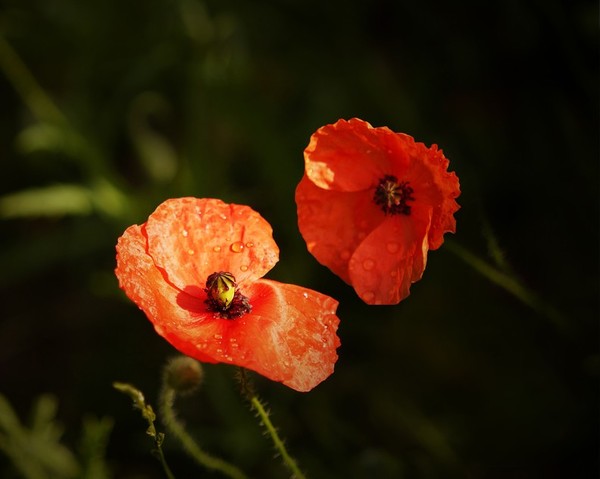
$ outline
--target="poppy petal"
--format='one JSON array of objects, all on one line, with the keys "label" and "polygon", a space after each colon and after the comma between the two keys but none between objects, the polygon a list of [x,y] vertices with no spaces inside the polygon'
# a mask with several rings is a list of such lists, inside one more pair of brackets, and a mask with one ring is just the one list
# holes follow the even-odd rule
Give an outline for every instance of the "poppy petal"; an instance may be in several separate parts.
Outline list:
[{"label": "poppy petal", "polygon": [[[143,226],[134,225],[128,228],[118,240],[117,249],[117,263],[116,274],[120,286],[131,300],[143,310],[148,318],[153,324],[157,333],[173,344],[179,340],[185,340],[192,342],[193,338],[186,334],[193,326],[201,325],[207,334],[211,328],[218,332],[217,325],[219,319],[214,317],[213,313],[207,312],[202,299],[183,292],[166,281],[161,270],[157,268],[152,259],[147,252],[147,239]],[[203,361],[214,362],[211,357],[200,354],[195,354],[196,358]],[[205,294],[199,288],[199,294]]]},{"label": "poppy petal", "polygon": [[449,162],[437,145],[433,145],[429,148],[422,143],[416,142],[411,137],[404,135],[406,140],[404,146],[406,153],[410,160],[406,167],[396,166],[393,172],[398,178],[410,180],[410,184],[414,191],[415,204],[419,207],[429,206],[432,208],[431,225],[429,232],[429,249],[434,250],[439,248],[443,242],[443,235],[448,232],[454,233],[456,229],[456,221],[453,215],[461,208],[455,200],[460,194],[460,187],[458,178],[455,173],[447,171]]},{"label": "poppy petal", "polygon": [[148,251],[158,267],[164,270],[169,281],[179,289],[184,290],[186,286],[195,285],[203,287],[208,276],[214,272],[225,271],[233,274],[238,284],[254,280],[261,277],[275,265],[278,260],[279,250],[272,236],[272,229],[268,222],[248,206],[228,204],[216,199],[201,199],[188,197],[164,201],[150,216],[146,225],[149,240]]},{"label": "poppy petal", "polygon": [[348,270],[348,261],[354,251],[370,231],[380,224],[385,218],[384,214],[373,204],[369,191],[349,192],[341,192],[323,189],[315,185],[305,174],[296,189],[296,199],[299,229],[307,245],[309,252],[322,264],[330,268],[332,272],[348,283],[352,282]]},{"label": "poppy petal", "polygon": [[350,192],[363,190],[375,186],[379,178],[390,171],[390,155],[396,150],[397,134],[386,128],[373,128],[369,123],[355,118],[350,120],[340,120],[334,124],[323,126],[312,135],[310,141],[304,153],[306,174],[314,184],[323,189]]},{"label": "poppy petal", "polygon": [[[336,350],[341,343],[336,334],[339,320],[335,314],[338,303],[330,297],[302,287],[268,280],[259,280],[251,284],[247,284],[243,292],[249,299],[253,311],[234,320],[218,319],[212,321],[190,322],[179,324],[171,335],[166,330],[164,336],[183,353],[203,361],[228,363],[244,367],[301,392],[309,391],[329,376],[333,371],[337,356]],[[203,307],[198,303],[191,302],[183,306],[192,310]]]},{"label": "poppy petal", "polygon": [[371,232],[358,247],[350,259],[349,263],[350,283],[361,298],[368,304],[383,304],[387,305],[396,304],[408,296],[411,283],[420,279],[426,266],[428,245],[428,237],[430,210],[428,215],[399,216],[385,221]]},{"label": "poppy petal", "polygon": [[338,302],[330,297],[309,289],[294,285],[281,283],[269,280],[259,280],[251,285],[246,293],[251,298],[252,312],[231,323],[239,322],[238,330],[229,337],[236,339],[233,350],[224,335],[223,345],[229,347],[229,354],[239,353],[238,364],[303,393],[309,391],[332,374],[337,357],[336,349],[340,346],[340,341],[336,334],[339,322],[336,312]]},{"label": "poppy petal", "polygon": [[163,270],[157,267],[148,252],[147,232],[143,226],[133,225],[118,240],[116,273],[121,288],[146,314],[157,332],[182,353],[204,362],[232,364],[247,368],[299,391],[308,391],[332,374],[337,357],[336,349],[341,344],[336,334],[339,320],[335,314],[338,303],[332,298],[302,287],[263,280],[245,284],[240,289],[250,300],[252,312],[233,320],[221,318],[208,311],[204,301],[206,294],[200,287],[188,286],[182,291],[166,280]]}]

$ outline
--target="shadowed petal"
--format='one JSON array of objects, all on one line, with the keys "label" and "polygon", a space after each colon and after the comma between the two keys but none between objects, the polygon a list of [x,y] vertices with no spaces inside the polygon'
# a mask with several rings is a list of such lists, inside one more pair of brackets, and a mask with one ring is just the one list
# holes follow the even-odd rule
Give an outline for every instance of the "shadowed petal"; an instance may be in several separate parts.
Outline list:
[{"label": "shadowed petal", "polygon": [[356,248],[363,240],[368,233],[383,221],[385,217],[379,208],[372,203],[371,192],[367,191],[351,192],[341,192],[321,189],[313,184],[305,174],[296,189],[296,199],[299,229],[307,245],[309,252],[322,264],[328,267],[347,283],[351,283],[348,268],[348,261]]},{"label": "shadowed petal", "polygon": [[421,278],[426,264],[428,250],[440,248],[445,233],[456,231],[455,213],[460,208],[455,199],[461,194],[457,175],[446,170],[450,164],[436,144],[428,147],[405,134],[392,132],[388,127],[374,128],[366,122],[355,118],[324,126],[314,133],[305,152],[305,174],[296,190],[296,198],[299,227],[308,249],[317,260],[354,287],[361,298],[369,304],[396,304],[408,295],[411,283]]},{"label": "shadowed petal", "polygon": [[370,233],[355,251],[349,262],[349,269],[352,285],[359,296],[368,304],[396,304],[408,296],[411,284],[420,279],[426,266],[428,245],[429,214],[425,213],[423,218],[419,220],[415,217],[400,216],[388,219]]}]

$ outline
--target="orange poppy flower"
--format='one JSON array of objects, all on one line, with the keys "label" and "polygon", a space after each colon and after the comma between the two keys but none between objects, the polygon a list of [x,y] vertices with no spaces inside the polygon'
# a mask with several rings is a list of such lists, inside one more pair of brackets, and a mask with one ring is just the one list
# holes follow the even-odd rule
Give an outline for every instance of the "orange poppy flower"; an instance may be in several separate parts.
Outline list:
[{"label": "orange poppy flower", "polygon": [[435,144],[430,149],[406,134],[396,133],[385,127],[375,128],[359,118],[324,126],[314,133],[304,153],[305,173],[296,190],[296,198],[299,228],[309,250],[321,264],[325,265],[354,288],[358,295],[368,304],[395,304],[408,296],[410,285],[421,278],[426,265],[428,250],[440,248],[445,232],[455,232],[454,213],[460,208],[455,200],[460,194],[459,182],[456,174],[447,172],[448,161]]},{"label": "orange poppy flower", "polygon": [[247,368],[299,391],[308,391],[328,377],[333,371],[340,342],[336,334],[339,320],[336,315],[337,301],[320,293],[301,287],[260,278],[278,262],[279,249],[273,239],[271,225],[250,207],[225,203],[215,199],[198,199],[189,197],[164,201],[151,215],[145,224],[130,226],[118,240],[116,273],[121,289],[142,309],[153,324],[156,331],[182,353],[204,362],[233,364]]}]

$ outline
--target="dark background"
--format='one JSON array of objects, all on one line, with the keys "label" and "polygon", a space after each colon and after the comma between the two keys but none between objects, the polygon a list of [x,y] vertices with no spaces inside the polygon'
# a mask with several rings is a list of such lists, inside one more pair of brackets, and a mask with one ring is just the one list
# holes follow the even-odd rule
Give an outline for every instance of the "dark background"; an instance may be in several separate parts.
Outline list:
[{"label": "dark background", "polygon": [[[549,0],[469,2],[399,1],[284,1],[150,0],[143,2],[95,0],[1,0],[0,31],[62,114],[57,113],[32,93],[25,73],[3,45],[0,85],[0,389],[25,423],[34,400],[44,392],[56,396],[64,444],[76,451],[83,418],[93,416],[114,418],[106,459],[115,478],[163,478],[143,421],[128,399],[110,386],[115,379],[138,385],[153,404],[159,387],[161,366],[175,351],[154,332],[145,317],[119,290],[114,275],[116,239],[129,224],[142,223],[162,200],[180,196],[215,197],[252,206],[272,224],[282,257],[269,278],[311,287],[339,299],[341,354],[334,375],[309,394],[301,394],[257,376],[255,381],[291,451],[310,478],[597,478],[598,434],[598,329],[598,2]],[[313,132],[322,125],[353,116],[412,135],[419,141],[441,146],[462,183],[457,233],[449,244],[430,254],[427,270],[405,301],[391,308],[363,305],[351,289],[308,255],[297,228],[293,191],[303,172],[302,152]],[[231,366],[208,365],[203,391],[177,404],[182,418],[207,450],[231,460],[255,478],[288,477],[237,390]],[[459,252],[461,246],[523,285],[537,297],[529,305],[473,268]],[[167,436],[166,455],[177,477],[216,477],[195,466]],[[0,476],[20,477],[0,449]]]}]

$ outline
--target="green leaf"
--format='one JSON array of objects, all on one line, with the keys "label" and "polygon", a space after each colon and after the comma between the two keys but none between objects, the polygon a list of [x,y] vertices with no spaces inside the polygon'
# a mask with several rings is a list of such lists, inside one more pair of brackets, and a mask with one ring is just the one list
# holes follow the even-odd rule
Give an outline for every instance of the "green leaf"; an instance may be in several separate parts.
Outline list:
[{"label": "green leaf", "polygon": [[90,190],[82,186],[64,184],[24,190],[19,192],[0,197],[0,218],[20,218],[45,216],[54,217],[69,215],[90,215],[93,210],[93,203]]},{"label": "green leaf", "polygon": [[17,147],[21,152],[26,154],[41,151],[47,151],[63,153],[72,158],[79,158],[82,152],[86,150],[86,146],[81,137],[77,135],[69,128],[65,125],[60,124],[42,123],[37,123],[21,131],[17,139]]},{"label": "green leaf", "polygon": [[111,418],[106,417],[98,419],[92,417],[84,418],[83,427],[83,432],[81,441],[80,452],[83,469],[82,479],[108,479],[110,476],[110,472],[105,460],[106,450],[108,444],[109,436],[113,428],[114,422]]},{"label": "green leaf", "polygon": [[21,424],[7,400],[0,394],[0,425],[2,429],[0,433],[0,450],[5,453],[22,476],[28,479],[44,479],[48,478],[67,479],[75,477],[79,471],[79,466],[72,452],[59,442],[62,432],[62,428],[55,419],[56,403],[55,398],[45,395],[39,397],[32,411],[32,428],[29,430]]}]

